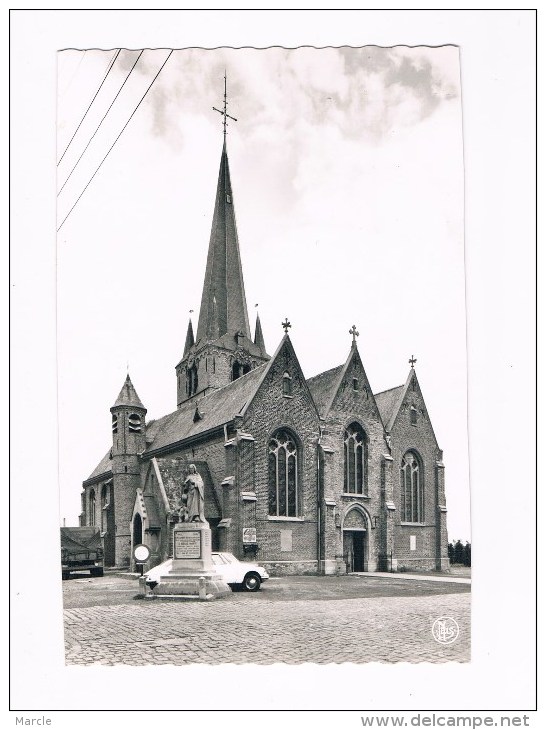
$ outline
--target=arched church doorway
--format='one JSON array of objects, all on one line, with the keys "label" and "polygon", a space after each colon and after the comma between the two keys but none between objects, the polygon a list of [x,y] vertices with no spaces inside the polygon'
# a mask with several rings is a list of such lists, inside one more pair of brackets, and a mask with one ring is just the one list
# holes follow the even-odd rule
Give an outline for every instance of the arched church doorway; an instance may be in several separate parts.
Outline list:
[{"label": "arched church doorway", "polygon": [[133,549],[137,545],[142,544],[142,520],[140,514],[137,513],[134,517],[133,522],[133,541],[132,539]]},{"label": "arched church doorway", "polygon": [[348,573],[359,572],[366,572],[368,569],[368,553],[369,549],[368,538],[368,521],[362,508],[354,507],[346,515],[343,526],[343,551],[346,568]]}]

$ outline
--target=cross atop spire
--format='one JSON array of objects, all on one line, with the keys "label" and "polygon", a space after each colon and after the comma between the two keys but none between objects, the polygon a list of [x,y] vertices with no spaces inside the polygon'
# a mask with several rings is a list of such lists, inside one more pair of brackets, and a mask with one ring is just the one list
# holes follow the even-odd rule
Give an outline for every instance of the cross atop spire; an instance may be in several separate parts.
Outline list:
[{"label": "cross atop spire", "polygon": [[226,130],[228,124],[227,119],[230,119],[234,121],[238,120],[227,113],[227,104],[228,106],[227,97],[227,77],[225,71],[224,78],[224,93],[223,110],[218,109],[215,107],[211,108],[219,113],[223,116],[223,128],[224,142],[225,144],[227,131]]},{"label": "cross atop spire", "polygon": [[359,333],[356,328],[356,325],[353,324],[352,328],[349,330],[349,334],[351,334],[353,339],[352,340],[353,344],[356,344],[356,337],[360,336],[359,335]]},{"label": "cross atop spire", "polygon": [[410,363],[412,369],[414,369],[414,366],[417,361],[417,359],[412,355],[408,362]]},{"label": "cross atop spire", "polygon": [[290,322],[289,322],[287,318],[285,318],[285,321],[281,323],[282,327],[284,328],[285,334],[288,334],[288,329],[292,326]]}]

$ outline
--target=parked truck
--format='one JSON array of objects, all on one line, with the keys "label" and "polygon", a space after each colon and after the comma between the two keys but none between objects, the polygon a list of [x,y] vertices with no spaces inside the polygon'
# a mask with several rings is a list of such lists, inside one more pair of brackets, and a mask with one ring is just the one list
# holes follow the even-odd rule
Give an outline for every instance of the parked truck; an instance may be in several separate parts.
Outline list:
[{"label": "parked truck", "polygon": [[63,580],[67,579],[72,572],[90,572],[91,576],[96,577],[103,575],[103,551],[100,530],[94,527],[61,527],[61,552],[62,574]]}]

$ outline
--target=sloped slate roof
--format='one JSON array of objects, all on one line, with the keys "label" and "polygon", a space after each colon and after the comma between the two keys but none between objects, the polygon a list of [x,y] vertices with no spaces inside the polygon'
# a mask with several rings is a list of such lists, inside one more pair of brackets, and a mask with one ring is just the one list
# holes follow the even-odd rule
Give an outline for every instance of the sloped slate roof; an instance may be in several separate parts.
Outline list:
[{"label": "sloped slate roof", "polygon": [[337,380],[345,364],[343,364],[319,374],[311,378],[306,381],[321,417],[325,411],[333,396],[333,390],[337,384]]},{"label": "sloped slate roof", "polygon": [[104,473],[111,471],[110,448],[90,475],[85,481],[92,479]]},{"label": "sloped slate roof", "polygon": [[[217,427],[229,422],[238,414],[255,393],[267,365],[265,363],[224,387],[211,392],[201,399],[196,398],[183,404],[178,410],[154,423],[155,435],[145,454]],[[202,417],[194,421],[197,406]]]},{"label": "sloped slate roof", "polygon": [[385,426],[389,423],[399,402],[403,390],[405,386],[401,385],[379,393],[375,394],[374,395],[382,420]]}]

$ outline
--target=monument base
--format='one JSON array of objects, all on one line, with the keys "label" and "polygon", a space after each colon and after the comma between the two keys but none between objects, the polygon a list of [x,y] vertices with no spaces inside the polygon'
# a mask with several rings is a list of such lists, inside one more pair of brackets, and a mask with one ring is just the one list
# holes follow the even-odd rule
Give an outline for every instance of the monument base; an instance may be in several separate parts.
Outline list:
[{"label": "monument base", "polygon": [[223,580],[221,576],[211,571],[197,573],[186,571],[177,571],[161,577],[159,582],[151,591],[147,596],[190,598],[202,600],[212,600],[223,597],[231,593],[231,589]]},{"label": "monument base", "polygon": [[173,559],[164,564],[157,569],[157,578],[153,577],[153,571],[148,571],[148,579],[152,578],[151,583],[144,583],[146,597],[173,597],[203,600],[210,600],[223,597],[232,593],[229,587],[215,569],[211,555],[211,532],[207,522],[184,522],[177,525],[173,531]]}]

